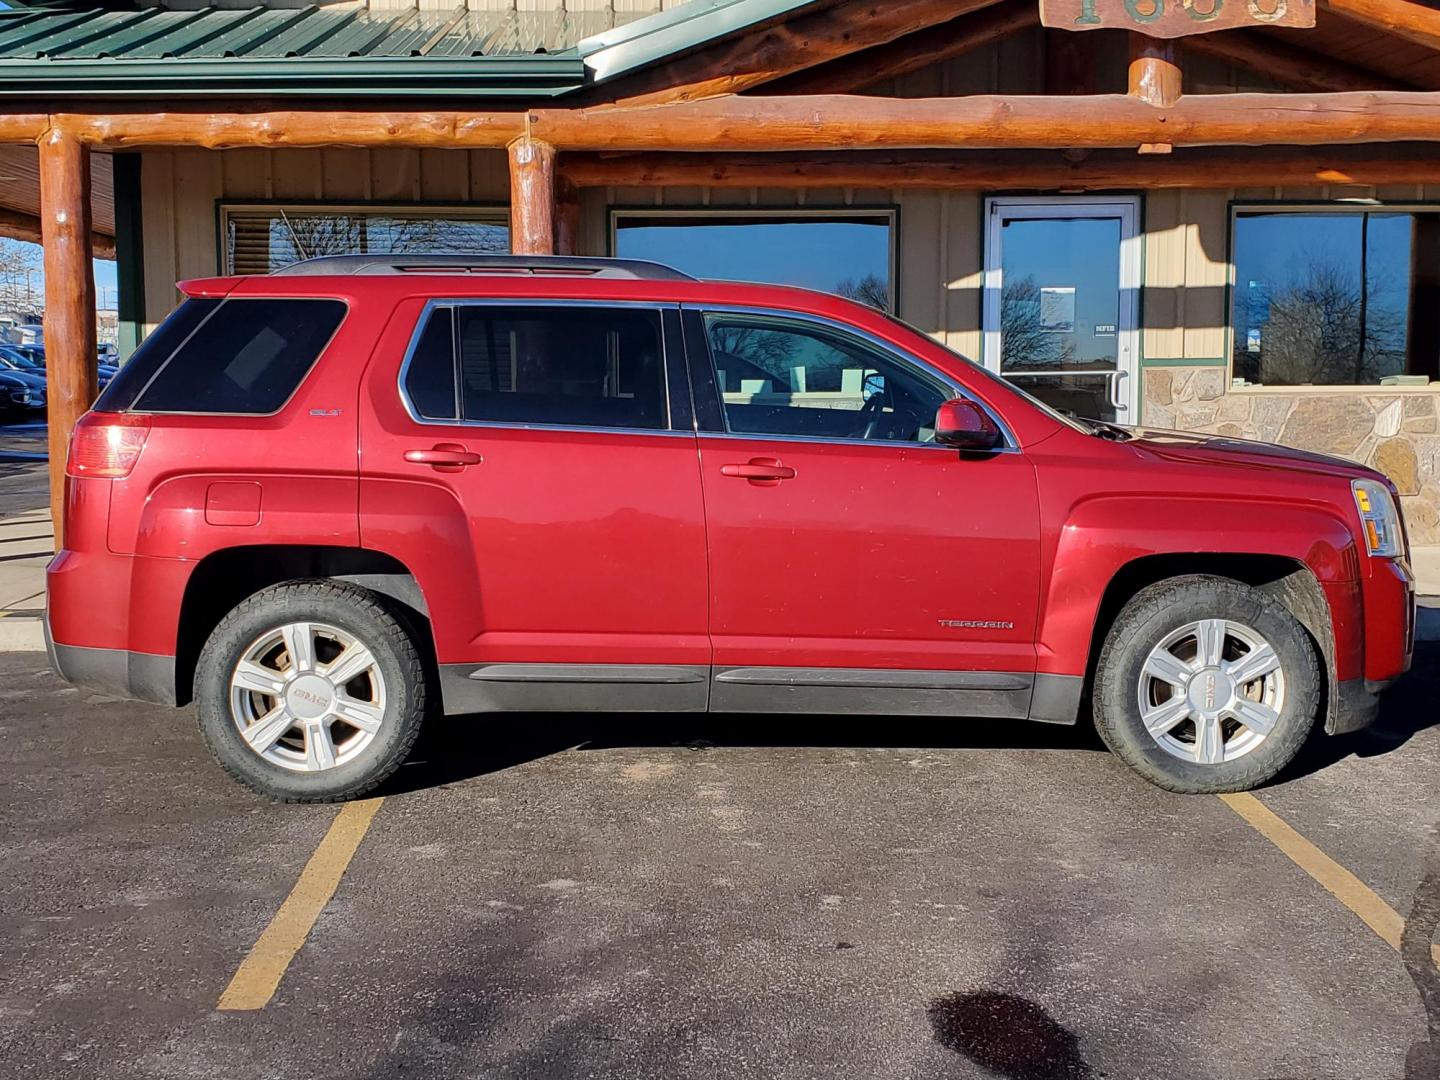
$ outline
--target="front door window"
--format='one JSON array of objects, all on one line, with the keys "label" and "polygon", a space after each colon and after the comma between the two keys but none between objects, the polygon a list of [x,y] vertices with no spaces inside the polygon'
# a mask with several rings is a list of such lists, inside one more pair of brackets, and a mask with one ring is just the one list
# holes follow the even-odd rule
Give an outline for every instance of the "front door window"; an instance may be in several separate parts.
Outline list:
[{"label": "front door window", "polygon": [[942,385],[850,335],[815,324],[768,316],[737,313],[710,313],[704,319],[727,428],[732,433],[911,442],[933,441],[936,410],[950,394]]},{"label": "front door window", "polygon": [[1135,227],[1136,205],[1133,199],[1024,200],[996,198],[988,202],[985,315],[985,364],[1062,412],[1109,421],[1134,422],[1137,354],[1136,294],[1139,282],[1139,242]]}]

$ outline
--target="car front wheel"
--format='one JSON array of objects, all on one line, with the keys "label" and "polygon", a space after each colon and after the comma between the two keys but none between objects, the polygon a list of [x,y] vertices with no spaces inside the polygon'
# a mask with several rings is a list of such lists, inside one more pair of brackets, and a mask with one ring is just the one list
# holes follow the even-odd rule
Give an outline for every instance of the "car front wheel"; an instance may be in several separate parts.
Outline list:
[{"label": "car front wheel", "polygon": [[419,732],[427,706],[423,661],[410,635],[374,594],[350,583],[322,580],[291,582],[254,594],[229,613],[210,635],[197,665],[195,687],[201,733],[218,762],[239,782],[270,798],[292,802],[325,802],[355,798],[374,788],[404,762]]},{"label": "car front wheel", "polygon": [[1143,776],[1162,787],[1182,793],[1215,793],[1248,790],[1270,779],[1294,759],[1317,722],[1321,700],[1321,677],[1316,649],[1305,629],[1280,602],[1258,589],[1230,579],[1197,575],[1165,580],[1140,591],[1119,613],[1107,636],[1098,661],[1093,699],[1096,729],[1112,751]]}]

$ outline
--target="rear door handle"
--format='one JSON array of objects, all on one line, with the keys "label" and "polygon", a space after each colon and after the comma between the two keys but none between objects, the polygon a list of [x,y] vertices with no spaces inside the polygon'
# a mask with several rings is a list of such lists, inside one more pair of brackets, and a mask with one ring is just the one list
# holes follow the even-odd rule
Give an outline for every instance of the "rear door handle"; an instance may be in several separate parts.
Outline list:
[{"label": "rear door handle", "polygon": [[756,457],[745,463],[722,464],[720,471],[722,476],[742,478],[760,485],[772,486],[780,481],[796,478],[796,469],[786,466],[776,459],[772,458]]},{"label": "rear door handle", "polygon": [[468,451],[462,444],[448,443],[440,443],[429,449],[414,449],[404,452],[404,458],[407,462],[429,465],[439,472],[457,472],[468,466],[483,463],[482,455]]}]

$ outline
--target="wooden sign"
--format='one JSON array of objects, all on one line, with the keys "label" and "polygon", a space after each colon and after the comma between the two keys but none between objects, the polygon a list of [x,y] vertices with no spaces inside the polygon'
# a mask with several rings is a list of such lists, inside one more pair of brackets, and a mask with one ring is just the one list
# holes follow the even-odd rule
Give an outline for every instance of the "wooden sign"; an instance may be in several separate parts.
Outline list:
[{"label": "wooden sign", "polygon": [[1041,24],[1045,27],[1075,31],[1104,28],[1133,30],[1157,38],[1170,38],[1231,28],[1260,26],[1313,27],[1315,23],[1315,0],[1039,0]]}]

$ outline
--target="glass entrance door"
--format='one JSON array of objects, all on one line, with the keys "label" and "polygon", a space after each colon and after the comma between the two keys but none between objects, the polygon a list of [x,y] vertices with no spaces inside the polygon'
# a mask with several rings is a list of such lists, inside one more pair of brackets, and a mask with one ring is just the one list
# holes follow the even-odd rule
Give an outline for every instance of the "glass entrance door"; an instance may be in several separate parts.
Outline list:
[{"label": "glass entrance door", "polygon": [[1136,366],[1138,355],[1137,304],[1140,275],[1140,248],[1136,227],[1138,206],[1135,198],[996,198],[986,202],[987,231],[984,318],[984,358],[986,365],[1059,410],[1084,417],[1133,424],[1138,412]]}]

